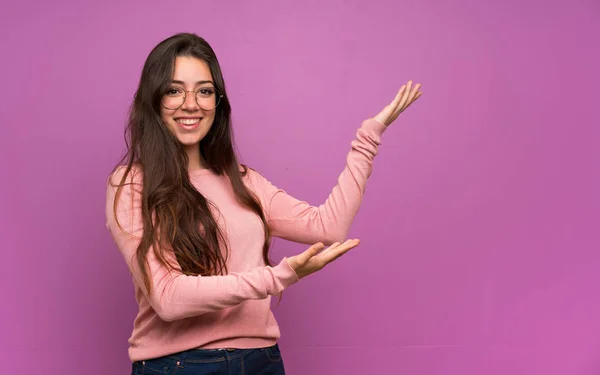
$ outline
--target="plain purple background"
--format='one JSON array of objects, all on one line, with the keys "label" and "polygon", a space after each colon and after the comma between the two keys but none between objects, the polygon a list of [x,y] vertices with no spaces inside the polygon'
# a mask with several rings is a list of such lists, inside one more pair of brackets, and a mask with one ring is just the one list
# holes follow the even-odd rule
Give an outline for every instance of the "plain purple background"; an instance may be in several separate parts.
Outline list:
[{"label": "plain purple background", "polygon": [[[600,278],[598,138],[599,115],[600,9],[599,1],[338,1],[289,2],[118,2],[34,1],[6,2],[1,11],[2,81],[0,121],[2,262],[1,373],[14,374],[128,374],[127,342],[136,310],[129,274],[104,225],[105,180],[123,150],[123,122],[147,54],[156,43],[176,32],[192,31],[208,39],[221,61],[233,108],[236,138],[242,159],[292,195],[318,205],[323,202],[343,168],[347,151],[361,121],[376,114],[409,78],[422,83],[424,95],[385,134],[363,205],[349,235],[363,240],[361,246],[325,270],[290,288],[275,311],[283,333],[281,344],[289,374],[600,374]],[[277,239],[272,254],[275,259],[301,251],[306,247]]]}]

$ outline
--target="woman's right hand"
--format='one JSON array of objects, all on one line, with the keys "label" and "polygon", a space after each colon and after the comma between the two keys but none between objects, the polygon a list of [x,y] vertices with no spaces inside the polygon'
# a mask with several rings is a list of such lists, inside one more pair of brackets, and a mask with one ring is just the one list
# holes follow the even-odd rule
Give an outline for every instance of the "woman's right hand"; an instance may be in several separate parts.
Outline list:
[{"label": "woman's right hand", "polygon": [[287,258],[288,264],[293,268],[300,279],[320,270],[330,263],[346,253],[353,248],[359,245],[360,242],[357,238],[352,240],[348,240],[342,243],[336,242],[326,249],[321,251],[324,247],[323,243],[318,243],[312,246],[302,253],[298,255]]}]

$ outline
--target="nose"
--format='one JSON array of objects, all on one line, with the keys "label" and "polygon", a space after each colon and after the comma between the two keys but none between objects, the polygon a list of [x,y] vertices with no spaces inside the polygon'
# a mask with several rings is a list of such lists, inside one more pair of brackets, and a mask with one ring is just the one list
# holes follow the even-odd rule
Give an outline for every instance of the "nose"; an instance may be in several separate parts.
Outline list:
[{"label": "nose", "polygon": [[182,109],[189,111],[196,111],[200,109],[196,101],[196,93],[194,92],[187,92],[182,107]]}]

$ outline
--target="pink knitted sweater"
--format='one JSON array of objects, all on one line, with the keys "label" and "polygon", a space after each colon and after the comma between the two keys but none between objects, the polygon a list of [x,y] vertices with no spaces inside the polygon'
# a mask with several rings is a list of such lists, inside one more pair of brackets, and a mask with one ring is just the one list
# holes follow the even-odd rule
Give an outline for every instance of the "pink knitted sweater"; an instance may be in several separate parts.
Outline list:
[{"label": "pink knitted sweater", "polygon": [[[135,183],[124,187],[119,197],[117,214],[120,224],[129,233],[124,233],[117,225],[113,209],[116,189],[109,184],[107,190],[106,209],[107,227],[118,249],[122,254],[131,274],[139,309],[129,341],[129,356],[132,361],[154,358],[193,348],[255,348],[274,345],[280,336],[279,328],[270,308],[270,299],[298,280],[297,275],[284,259],[275,267],[265,266],[262,257],[264,234],[261,219],[237,203],[227,178],[215,174],[209,170],[190,171],[191,181],[198,190],[218,207],[217,220],[229,242],[228,274],[223,276],[187,276],[177,271],[169,271],[158,262],[152,250],[147,253],[153,288],[150,296],[146,291],[136,261],[132,261],[142,232],[141,209],[141,175],[134,172],[127,180]],[[307,244],[322,242],[326,244],[344,240],[360,205],[385,126],[372,118],[363,122],[347,156],[347,163],[326,202],[318,207],[292,197],[273,185],[256,171],[249,170],[243,181],[257,196],[264,210],[273,236]],[[123,171],[119,169],[111,178],[116,184],[120,181]]]}]

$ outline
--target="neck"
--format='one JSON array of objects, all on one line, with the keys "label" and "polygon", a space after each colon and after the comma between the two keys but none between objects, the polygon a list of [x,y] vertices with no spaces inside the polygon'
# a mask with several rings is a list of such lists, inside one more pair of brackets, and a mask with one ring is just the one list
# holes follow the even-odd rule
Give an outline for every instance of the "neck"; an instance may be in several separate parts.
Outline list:
[{"label": "neck", "polygon": [[202,157],[198,145],[193,145],[195,146],[188,147],[186,150],[189,162],[188,167],[188,171],[192,171],[200,169],[208,169],[205,162]]}]

